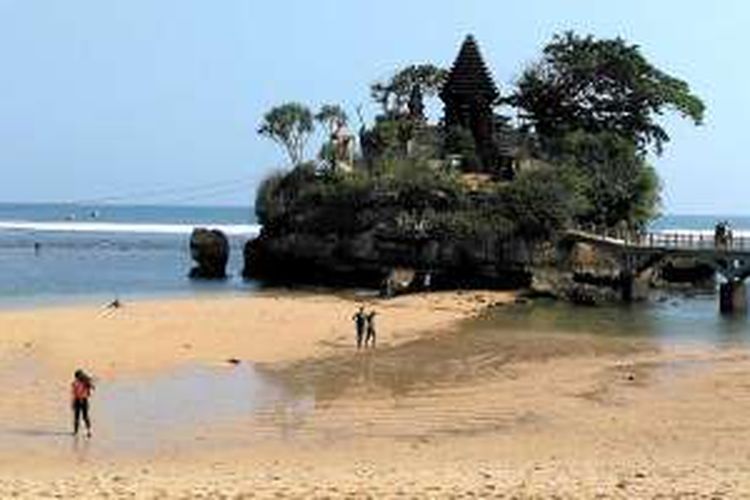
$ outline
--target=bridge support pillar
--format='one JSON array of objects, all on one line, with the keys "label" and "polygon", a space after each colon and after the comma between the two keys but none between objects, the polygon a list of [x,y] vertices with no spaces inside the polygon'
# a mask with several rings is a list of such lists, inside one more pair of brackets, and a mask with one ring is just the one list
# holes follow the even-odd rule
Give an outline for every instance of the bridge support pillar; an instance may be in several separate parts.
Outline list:
[{"label": "bridge support pillar", "polygon": [[628,303],[633,302],[635,293],[635,279],[633,273],[629,271],[622,271],[620,274],[620,286],[621,298],[623,302]]},{"label": "bridge support pillar", "polygon": [[747,295],[745,283],[740,281],[730,281],[720,285],[720,312],[723,314],[728,314],[747,313]]}]

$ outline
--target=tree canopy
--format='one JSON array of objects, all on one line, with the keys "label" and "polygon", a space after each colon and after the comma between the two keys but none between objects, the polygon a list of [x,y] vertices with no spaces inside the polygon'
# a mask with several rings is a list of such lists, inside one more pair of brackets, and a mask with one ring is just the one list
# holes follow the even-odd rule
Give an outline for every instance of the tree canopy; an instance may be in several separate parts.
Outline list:
[{"label": "tree canopy", "polygon": [[300,164],[304,159],[304,150],[311,134],[314,130],[314,124],[312,112],[304,105],[297,103],[287,103],[273,108],[265,114],[257,133],[269,138],[284,148],[292,166]]},{"label": "tree canopy", "polygon": [[589,134],[581,131],[569,134],[560,142],[557,157],[560,164],[559,170],[571,180],[579,202],[575,215],[577,222],[587,225],[592,224],[599,227],[615,227],[623,223],[632,228],[642,227],[657,215],[660,201],[659,193],[661,187],[656,172],[646,161],[643,155],[637,153],[636,147],[631,141],[612,133]]},{"label": "tree canopy", "polygon": [[419,86],[423,97],[435,97],[447,78],[449,71],[431,64],[410,65],[399,71],[386,82],[378,82],[371,85],[371,95],[374,101],[381,105],[383,112],[386,116],[398,116],[406,113],[410,98],[415,86]]},{"label": "tree canopy", "polygon": [[[453,233],[462,237],[523,238],[532,242],[554,237],[557,232],[573,223],[606,227],[642,228],[658,213],[660,184],[658,176],[647,160],[650,147],[660,152],[670,138],[658,120],[663,113],[672,110],[701,125],[705,110],[703,102],[691,92],[688,84],[654,67],[642,54],[640,48],[621,39],[601,40],[569,33],[556,36],[544,49],[541,60],[524,72],[513,95],[501,101],[519,108],[523,125],[516,130],[496,116],[490,133],[515,161],[517,177],[510,183],[467,178],[451,166],[455,156],[461,158],[464,169],[474,173],[479,160],[476,139],[471,130],[448,126],[426,127],[419,111],[422,96],[435,97],[447,79],[448,71],[430,64],[413,65],[395,73],[390,80],[371,85],[372,98],[384,108],[369,128],[363,125],[359,136],[362,154],[351,173],[321,166],[335,166],[334,140],[325,141],[320,156],[323,164],[303,164],[305,145],[317,122],[332,134],[348,119],[341,106],[326,104],[314,115],[302,104],[288,103],[268,111],[258,132],[283,146],[294,168],[289,174],[271,176],[259,190],[256,207],[262,224],[277,227],[292,223],[300,231],[324,232],[334,227],[344,233],[415,216],[436,234],[449,238]],[[408,148],[415,131],[434,131],[435,148]]]},{"label": "tree canopy", "polygon": [[557,138],[578,130],[590,133],[612,132],[630,140],[643,152],[652,145],[659,154],[670,137],[656,119],[666,111],[675,111],[699,125],[703,122],[705,108],[704,103],[692,93],[687,83],[656,68],[643,56],[638,46],[628,44],[622,39],[599,40],[590,36],[582,37],[571,32],[556,36],[544,49],[542,59],[524,72],[517,84],[517,92],[505,101],[520,108],[542,139]]}]

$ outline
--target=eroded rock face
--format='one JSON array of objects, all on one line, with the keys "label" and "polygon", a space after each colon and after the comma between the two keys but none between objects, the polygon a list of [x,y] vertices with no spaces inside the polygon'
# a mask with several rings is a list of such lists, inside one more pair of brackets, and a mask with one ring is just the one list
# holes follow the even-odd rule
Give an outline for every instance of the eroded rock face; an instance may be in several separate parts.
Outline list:
[{"label": "eroded rock face", "polygon": [[578,242],[559,246],[555,266],[537,267],[533,270],[533,277],[530,290],[534,295],[555,298],[577,304],[594,306],[641,299],[648,292],[641,287],[647,282],[641,277],[637,280],[623,272],[622,265],[615,255],[602,251],[587,243]]},{"label": "eroded rock face", "polygon": [[528,288],[532,295],[554,298],[581,304],[596,305],[645,299],[648,294],[653,272],[649,269],[634,274],[626,272],[618,255],[587,243],[564,240],[532,243],[519,239],[502,239],[497,237],[475,238],[465,236],[443,237],[416,231],[401,233],[382,223],[357,232],[299,230],[295,231],[264,230],[258,238],[248,242],[245,248],[245,277],[273,283],[357,286],[379,289],[385,297],[413,291],[465,288]]},{"label": "eroded rock face", "polygon": [[222,279],[226,278],[226,268],[229,256],[229,243],[227,238],[220,230],[211,230],[204,228],[195,228],[191,236],[190,243],[190,248],[192,259],[198,264],[191,269],[189,276],[194,279]]},{"label": "eroded rock face", "polygon": [[595,247],[587,243],[577,242],[572,247],[569,252],[567,261],[564,266],[577,274],[582,275],[604,276],[615,277],[621,272],[621,264],[615,256],[608,253],[600,251]]},{"label": "eroded rock face", "polygon": [[[383,289],[390,277],[393,294],[416,290],[465,287],[511,288],[526,285],[529,278],[525,268],[527,248],[517,244],[504,249],[495,244],[479,241],[454,239],[444,240],[425,238],[398,238],[375,229],[344,236],[335,233],[319,234],[306,233],[264,234],[247,244],[244,252],[245,262],[244,277],[274,282],[354,285]],[[410,276],[407,280],[399,273],[393,274],[394,270],[409,270]]]},{"label": "eroded rock face", "polygon": [[565,301],[580,305],[596,306],[616,303],[622,301],[622,285],[620,278],[599,277],[590,275],[580,275],[564,270],[550,268],[548,269],[536,269],[533,275],[532,284],[530,288],[532,295],[540,297],[548,297]]}]

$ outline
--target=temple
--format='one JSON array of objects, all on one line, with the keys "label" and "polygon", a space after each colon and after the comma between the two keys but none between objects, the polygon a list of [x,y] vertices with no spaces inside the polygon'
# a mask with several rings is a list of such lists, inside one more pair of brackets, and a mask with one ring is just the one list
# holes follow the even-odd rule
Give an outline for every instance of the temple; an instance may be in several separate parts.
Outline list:
[{"label": "temple", "polygon": [[512,160],[499,142],[495,124],[496,118],[493,111],[500,94],[483,60],[478,46],[473,36],[469,35],[464,42],[441,91],[440,96],[445,106],[444,124],[447,130],[457,127],[470,131],[475,141],[479,162],[474,168],[481,172],[508,177],[512,169]]}]

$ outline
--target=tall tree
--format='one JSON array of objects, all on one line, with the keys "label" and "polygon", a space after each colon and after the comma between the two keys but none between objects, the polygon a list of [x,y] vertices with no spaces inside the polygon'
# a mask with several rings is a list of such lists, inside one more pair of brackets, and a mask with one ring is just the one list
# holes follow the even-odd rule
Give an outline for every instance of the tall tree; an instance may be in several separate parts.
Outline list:
[{"label": "tall tree", "polygon": [[660,201],[660,182],[654,169],[647,163],[644,155],[637,152],[636,147],[631,141],[613,133],[589,134],[579,131],[568,135],[558,144],[558,159],[563,168],[561,175],[572,174],[576,193],[586,202],[577,208],[576,218],[578,222],[603,227],[615,227],[623,223],[632,228],[643,228],[658,212]]},{"label": "tall tree", "polygon": [[304,151],[308,140],[314,129],[313,115],[309,109],[300,103],[287,103],[273,108],[265,114],[257,133],[263,136],[267,137],[281,146],[285,151],[293,167],[299,164],[304,160]]},{"label": "tall tree", "polygon": [[631,140],[643,151],[653,145],[657,153],[661,153],[664,144],[669,141],[669,136],[656,119],[665,111],[675,111],[700,126],[704,116],[704,103],[690,91],[688,84],[654,67],[642,54],[638,46],[628,44],[622,39],[598,40],[590,36],[583,37],[569,32],[557,36],[545,47],[542,59],[524,72],[517,85],[517,90],[508,102],[521,108],[542,138],[559,138],[570,132],[579,130],[591,133],[612,132]]},{"label": "tall tree", "polygon": [[431,64],[410,65],[399,71],[386,82],[378,82],[371,85],[371,96],[382,108],[385,116],[399,116],[407,113],[410,99],[414,93],[414,88],[418,86],[422,96],[426,98],[436,96],[448,76],[448,71]]}]

